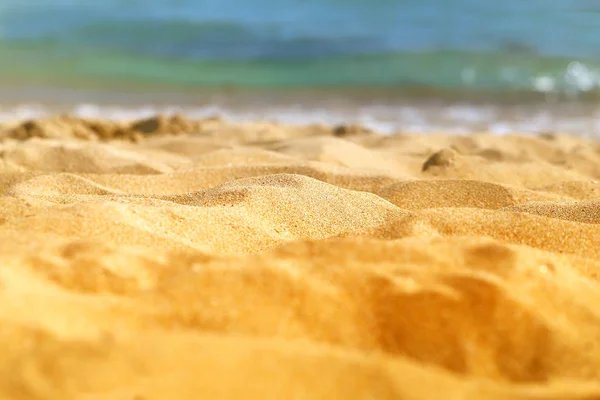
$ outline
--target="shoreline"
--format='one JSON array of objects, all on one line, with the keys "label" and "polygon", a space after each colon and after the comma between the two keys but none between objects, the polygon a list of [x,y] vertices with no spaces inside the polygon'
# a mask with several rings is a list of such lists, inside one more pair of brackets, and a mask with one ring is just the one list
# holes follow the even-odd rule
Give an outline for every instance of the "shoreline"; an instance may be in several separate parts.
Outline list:
[{"label": "shoreline", "polygon": [[516,132],[527,134],[562,133],[600,138],[600,105],[591,99],[584,101],[547,101],[541,96],[517,98],[518,94],[497,98],[444,97],[423,91],[405,92],[390,88],[351,88],[290,90],[281,88],[276,90],[266,89],[259,90],[238,88],[199,90],[195,88],[179,91],[169,88],[160,89],[147,87],[125,86],[117,90],[111,87],[100,89],[60,87],[21,86],[14,84],[4,87],[0,103],[0,121],[31,119],[66,113],[88,118],[127,119],[146,118],[154,115],[178,113],[195,119],[216,116],[235,122],[265,120],[298,125],[317,123],[331,124],[360,124],[385,134],[407,131],[416,132],[445,131],[459,133],[491,132],[501,134]]}]

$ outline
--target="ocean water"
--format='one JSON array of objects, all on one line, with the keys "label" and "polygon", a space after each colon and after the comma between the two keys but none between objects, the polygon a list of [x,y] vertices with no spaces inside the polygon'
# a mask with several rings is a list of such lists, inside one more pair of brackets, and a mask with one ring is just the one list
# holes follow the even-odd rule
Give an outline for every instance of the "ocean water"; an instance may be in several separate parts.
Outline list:
[{"label": "ocean water", "polygon": [[[589,0],[284,0],[1,0],[0,5],[0,88],[6,93],[20,87],[70,87],[117,88],[127,85],[166,88],[171,91],[228,89],[259,90],[295,90],[300,88],[340,89],[379,88],[395,94],[394,106],[408,116],[407,107],[416,107],[406,98],[423,97],[450,99],[455,109],[463,99],[483,98],[488,102],[509,96],[511,104],[533,96],[542,102],[595,102],[600,96],[600,2]],[[476,120],[480,123],[491,112],[482,109],[475,113],[459,112],[458,124]],[[590,129],[590,115],[596,108],[585,108],[586,129]],[[552,128],[556,112],[548,113],[544,120]],[[531,109],[531,115],[541,112],[538,108]],[[502,109],[494,110],[493,115],[502,114]]]}]

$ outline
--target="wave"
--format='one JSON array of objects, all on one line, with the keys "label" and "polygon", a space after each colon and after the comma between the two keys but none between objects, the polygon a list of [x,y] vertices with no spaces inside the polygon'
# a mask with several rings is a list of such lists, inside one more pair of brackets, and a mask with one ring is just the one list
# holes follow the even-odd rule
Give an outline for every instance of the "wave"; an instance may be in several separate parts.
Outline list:
[{"label": "wave", "polygon": [[127,84],[193,88],[213,88],[384,87],[408,93],[461,96],[483,93],[494,97],[507,94],[597,98],[600,91],[600,61],[595,51],[600,43],[590,27],[600,21],[594,12],[583,13],[565,0],[545,5],[542,12],[536,6],[523,6],[520,0],[511,0],[474,7],[472,0],[377,0],[373,2],[362,0],[254,0],[157,0],[152,2],[117,0],[86,2],[71,0],[4,0],[0,9],[0,81],[75,87],[89,85],[112,87]]},{"label": "wave", "polygon": [[521,54],[461,52],[457,51],[393,52],[374,54],[332,55],[318,57],[290,58],[263,57],[241,60],[192,60],[163,56],[156,56],[70,45],[45,41],[12,42],[0,41],[0,59],[5,60],[0,66],[0,79],[18,81],[69,84],[78,84],[82,82],[117,85],[124,82],[194,87],[316,87],[377,86],[403,88],[421,88],[433,91],[533,92],[551,95],[558,94],[573,97],[598,93],[600,89],[600,62],[593,60],[576,61],[562,57],[548,57],[533,53]]}]

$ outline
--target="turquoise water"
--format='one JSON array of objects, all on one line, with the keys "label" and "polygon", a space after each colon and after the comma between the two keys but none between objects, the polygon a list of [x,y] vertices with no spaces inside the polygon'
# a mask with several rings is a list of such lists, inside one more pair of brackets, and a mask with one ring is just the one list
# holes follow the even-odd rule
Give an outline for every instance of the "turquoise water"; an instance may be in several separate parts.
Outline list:
[{"label": "turquoise water", "polygon": [[0,81],[28,81],[48,83],[92,82],[117,85],[123,82],[193,87],[224,86],[259,88],[323,86],[375,86],[494,92],[513,91],[559,92],[574,96],[586,92],[596,92],[600,86],[600,3],[589,0],[512,0],[494,1],[472,0],[104,0],[95,2],[78,0],[3,0],[0,4]]}]

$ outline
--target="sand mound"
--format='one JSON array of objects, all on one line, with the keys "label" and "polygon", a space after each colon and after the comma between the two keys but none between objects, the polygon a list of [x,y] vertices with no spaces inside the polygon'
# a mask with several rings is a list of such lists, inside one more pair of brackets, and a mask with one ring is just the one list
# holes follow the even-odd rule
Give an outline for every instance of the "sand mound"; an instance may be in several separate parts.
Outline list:
[{"label": "sand mound", "polygon": [[107,121],[96,121],[77,118],[67,115],[62,115],[42,120],[31,120],[25,121],[8,130],[8,137],[20,140],[24,140],[34,138],[74,138],[84,140],[93,140],[114,138],[123,136],[123,130],[119,124]]},{"label": "sand mound", "polygon": [[163,116],[161,115],[133,122],[127,126],[132,135],[139,133],[146,135],[153,134],[191,134],[196,133],[202,130],[202,122],[192,121],[181,116],[181,115],[176,114],[169,116]]},{"label": "sand mound", "polygon": [[281,153],[291,155],[298,158],[328,163],[346,167],[388,171],[388,172],[393,173],[401,167],[390,160],[387,160],[379,154],[371,151],[357,144],[345,140],[332,137],[308,137],[283,141],[270,146],[271,149]]},{"label": "sand mound", "polygon": [[30,171],[93,173],[153,174],[171,172],[172,168],[168,165],[137,152],[129,151],[124,148],[102,144],[92,144],[84,142],[44,141],[36,139],[22,144],[10,143],[0,147],[0,161],[6,165]]},{"label": "sand mound", "polygon": [[187,157],[191,159],[196,158],[213,151],[230,148],[235,145],[237,141],[200,136],[182,135],[174,136],[164,135],[166,136],[158,136],[136,144],[136,148],[149,149],[154,149],[169,152],[180,156]]},{"label": "sand mound", "polygon": [[543,202],[528,203],[524,205],[506,208],[505,210],[512,211],[523,212],[571,221],[595,224],[600,224],[600,201],[596,200],[569,203]]},{"label": "sand mound", "polygon": [[[99,140],[122,139],[134,141],[138,141],[149,135],[162,134],[172,135],[186,133],[191,134],[200,132],[205,121],[191,121],[177,114],[169,116],[161,115],[145,119],[138,120],[127,123],[120,123],[102,120],[97,120],[74,117],[70,115],[62,115],[40,120],[28,120],[20,123],[7,131],[7,137],[22,140],[34,138],[74,138],[82,140]],[[207,120],[210,122],[215,120]]]},{"label": "sand mound", "polygon": [[38,175],[21,182],[15,182],[5,194],[12,195],[18,197],[21,195],[27,196],[38,195],[54,195],[58,196],[69,195],[83,195],[104,196],[108,195],[125,194],[123,192],[105,187],[83,176],[69,173],[57,173],[49,175]]},{"label": "sand mound", "polygon": [[153,175],[134,175],[86,174],[85,177],[105,186],[136,194],[180,194],[210,188],[238,179],[262,176],[270,174],[296,174],[310,177],[347,189],[372,192],[395,181],[392,177],[370,171],[354,170],[321,163],[301,162],[288,165],[254,165],[195,167],[189,170],[182,170],[167,174]]},{"label": "sand mound", "polygon": [[541,188],[541,190],[565,196],[571,197],[575,199],[582,200],[588,199],[593,200],[600,200],[600,182],[593,180],[595,181],[573,181],[561,182]]},{"label": "sand mound", "polygon": [[[319,239],[337,235],[350,230],[377,226],[389,219],[409,214],[373,194],[346,190],[305,176],[284,174],[238,180],[207,190],[172,196],[125,196],[122,192],[104,187],[85,179],[63,174],[50,177],[41,176],[14,186],[8,193],[29,203],[28,217],[6,221],[3,228],[22,231],[51,232],[65,236],[86,239],[102,236],[106,242],[157,246],[156,241],[163,237],[161,248],[192,248],[230,253],[259,251],[287,241],[312,238]],[[64,186],[62,192],[50,189],[60,185]],[[216,226],[220,234],[214,235]]]},{"label": "sand mound", "polygon": [[22,399],[117,398],[139,399],[260,398],[503,399],[591,399],[600,397],[600,224],[599,145],[559,134],[540,137],[444,134],[379,136],[359,127],[289,126],[266,122],[235,125],[216,119],[197,121],[165,116],[119,124],[62,116],[5,127],[0,149],[0,353],[0,398]]},{"label": "sand mound", "polygon": [[509,187],[488,182],[465,180],[431,180],[427,181],[412,181],[395,183],[384,187],[375,193],[401,208],[410,209],[453,207],[472,207],[488,209],[496,209],[518,204],[549,199],[559,200],[561,196],[554,196],[530,190]]},{"label": "sand mound", "polygon": [[202,167],[223,166],[221,165],[232,166],[263,165],[290,165],[297,164],[297,161],[290,157],[287,157],[278,153],[261,149],[240,147],[232,149],[220,149],[207,153],[195,158],[192,169]]},{"label": "sand mound", "polygon": [[424,178],[441,178],[479,180],[521,186],[527,188],[535,188],[550,185],[559,181],[582,180],[586,175],[542,161],[527,161],[516,163],[507,163],[491,161],[480,156],[472,155],[462,155],[451,149],[442,149],[429,157],[423,164],[422,170]]}]

